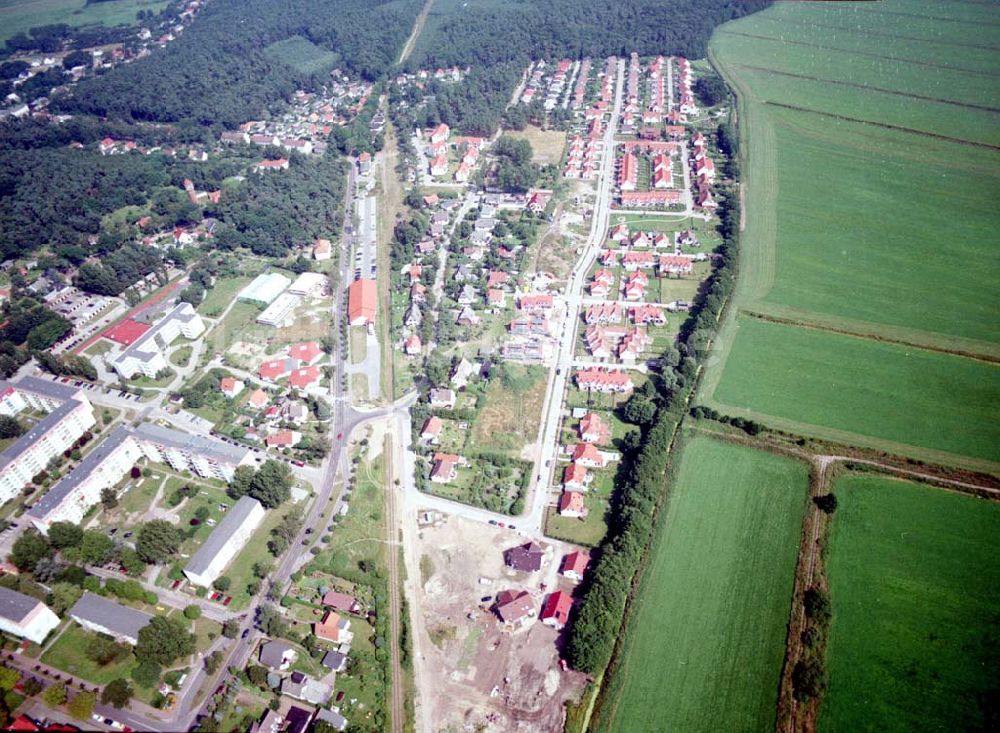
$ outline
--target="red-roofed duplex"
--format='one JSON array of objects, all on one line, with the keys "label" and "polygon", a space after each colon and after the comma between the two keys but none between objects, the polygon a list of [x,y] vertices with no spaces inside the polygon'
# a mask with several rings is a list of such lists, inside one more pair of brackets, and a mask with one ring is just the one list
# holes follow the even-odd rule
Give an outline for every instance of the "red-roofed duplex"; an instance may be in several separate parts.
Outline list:
[{"label": "red-roofed duplex", "polygon": [[276,360],[265,362],[260,365],[258,372],[259,377],[263,380],[272,381],[279,379],[287,375],[299,366],[299,361],[289,358],[282,358]]},{"label": "red-roofed duplex", "polygon": [[560,630],[567,624],[572,605],[572,599],[570,595],[562,591],[558,591],[549,595],[543,606],[540,618],[543,623]]},{"label": "red-roofed duplex", "polygon": [[553,297],[550,295],[543,294],[541,295],[527,295],[523,296],[519,299],[518,306],[520,310],[530,313],[547,311],[553,307]]},{"label": "red-roofed duplex", "polygon": [[579,388],[583,390],[589,390],[606,393],[628,393],[633,390],[634,385],[630,377],[625,371],[611,370],[594,367],[579,370],[576,375],[576,381]]},{"label": "red-roofed duplex", "polygon": [[602,468],[605,464],[605,458],[593,443],[580,443],[575,446],[571,459],[580,464],[592,468]]},{"label": "red-roofed duplex", "polygon": [[575,491],[564,491],[560,498],[558,511],[560,516],[572,518],[581,518],[586,517],[587,513],[583,494]]},{"label": "red-roofed duplex", "polygon": [[589,412],[581,419],[579,427],[580,439],[586,443],[594,443],[599,445],[606,444],[610,438],[610,429],[597,413]]},{"label": "red-roofed duplex", "polygon": [[585,490],[587,486],[589,477],[587,469],[582,464],[576,463],[572,463],[564,469],[563,480],[563,485],[566,489],[575,490]]},{"label": "red-roofed duplex", "polygon": [[293,358],[299,359],[304,365],[311,365],[319,361],[323,353],[318,343],[314,341],[309,341],[296,344],[288,348],[288,355]]},{"label": "red-roofed duplex", "polygon": [[304,389],[319,381],[321,375],[319,367],[313,366],[306,367],[294,370],[289,376],[288,380],[290,386],[297,388]]}]

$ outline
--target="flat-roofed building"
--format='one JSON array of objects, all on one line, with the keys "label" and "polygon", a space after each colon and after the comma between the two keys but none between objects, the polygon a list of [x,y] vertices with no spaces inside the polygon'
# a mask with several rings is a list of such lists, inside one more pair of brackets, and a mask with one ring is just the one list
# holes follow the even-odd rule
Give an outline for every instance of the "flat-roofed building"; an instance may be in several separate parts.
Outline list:
[{"label": "flat-roofed building", "polygon": [[90,508],[100,502],[102,491],[117,484],[144,454],[126,426],[118,426],[99,446],[86,455],[82,461],[66,476],[54,485],[27,513],[28,518],[37,529],[46,535],[53,522],[63,521],[79,524]]},{"label": "flat-roofed building", "polygon": [[308,271],[300,274],[288,289],[289,293],[302,296],[310,296],[322,294],[327,284],[327,276],[321,273]]},{"label": "flat-roofed building", "polygon": [[146,457],[154,461],[167,464],[179,471],[189,470],[205,478],[217,478],[227,482],[231,481],[236,468],[241,465],[248,465],[253,462],[253,454],[249,449],[232,445],[216,440],[186,433],[149,423],[143,423],[134,429],[132,434]]},{"label": "flat-roofed building", "polygon": [[59,625],[59,618],[43,603],[37,599],[0,586],[0,630],[29,640],[40,645],[49,633]]},{"label": "flat-roofed building", "polygon": [[152,615],[125,606],[96,594],[86,591],[69,611],[70,617],[86,629],[111,636],[117,641],[137,645],[139,632],[153,619]]},{"label": "flat-roofed building", "polygon": [[193,584],[207,588],[220,576],[230,562],[249,540],[265,516],[265,509],[257,500],[244,495],[227,511],[225,516],[194,555],[190,558],[183,572]]},{"label": "flat-roofed building", "polygon": [[140,337],[113,359],[112,364],[116,372],[125,379],[130,379],[138,374],[153,378],[159,373],[169,368],[164,351],[179,335],[191,339],[198,338],[205,330],[204,323],[190,303],[180,303]]},{"label": "flat-roofed building", "polygon": [[25,409],[32,409],[48,413],[0,454],[0,503],[13,499],[39,472],[45,469],[50,460],[72,447],[76,440],[95,424],[93,407],[82,391],[29,376],[16,384],[6,383],[0,384],[0,405],[4,406],[1,414],[14,415]]},{"label": "flat-roofed building", "polygon": [[273,302],[290,284],[292,280],[279,273],[272,272],[259,275],[238,294],[237,299],[267,305]]},{"label": "flat-roofed building", "polygon": [[301,301],[300,296],[287,292],[280,295],[257,317],[256,322],[264,325],[268,325],[276,327],[283,325],[292,314]]}]

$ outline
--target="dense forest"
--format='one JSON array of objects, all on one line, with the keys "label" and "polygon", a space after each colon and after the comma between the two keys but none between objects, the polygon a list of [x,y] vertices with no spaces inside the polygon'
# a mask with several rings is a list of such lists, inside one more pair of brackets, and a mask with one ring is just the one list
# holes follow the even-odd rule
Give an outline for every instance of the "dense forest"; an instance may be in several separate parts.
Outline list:
[{"label": "dense forest", "polygon": [[531,59],[593,56],[626,55],[636,50],[640,55],[675,54],[697,59],[705,55],[707,42],[714,28],[725,21],[757,11],[769,4],[768,0],[737,2],[730,0],[630,0],[514,0],[504,3],[436,3],[407,66],[408,70],[469,65],[473,70],[464,81],[447,89],[435,88],[436,99],[421,112],[425,122],[443,121],[464,134],[481,134],[494,129],[526,65]]},{"label": "dense forest", "polygon": [[270,0],[214,0],[203,8],[198,18],[174,43],[142,60],[115,68],[102,76],[82,81],[72,95],[58,98],[52,106],[64,111],[144,121],[183,122],[234,127],[287,98],[296,88],[309,84],[312,78],[279,61],[273,61],[264,53],[268,45],[297,35],[340,55],[340,68],[369,79],[378,78],[394,64],[396,54],[411,31],[421,1],[417,0],[335,0],[319,3],[303,0],[287,0],[278,7]]}]

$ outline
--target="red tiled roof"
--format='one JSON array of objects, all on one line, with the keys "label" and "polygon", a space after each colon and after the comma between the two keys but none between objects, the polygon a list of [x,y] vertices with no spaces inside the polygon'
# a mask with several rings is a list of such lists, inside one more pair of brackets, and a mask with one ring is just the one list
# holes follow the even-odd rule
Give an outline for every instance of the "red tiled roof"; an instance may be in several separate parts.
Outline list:
[{"label": "red tiled roof", "polygon": [[366,322],[373,323],[376,317],[377,305],[376,282],[370,279],[361,279],[350,283],[348,295],[348,304],[349,320],[352,324],[357,320],[363,318]]}]

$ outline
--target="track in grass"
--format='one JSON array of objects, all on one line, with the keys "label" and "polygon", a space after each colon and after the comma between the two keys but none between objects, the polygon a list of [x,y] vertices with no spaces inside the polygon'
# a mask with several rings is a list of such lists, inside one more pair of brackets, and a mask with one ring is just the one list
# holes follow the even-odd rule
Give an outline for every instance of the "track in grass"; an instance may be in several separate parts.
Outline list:
[{"label": "track in grass", "polygon": [[778,681],[782,663],[801,522],[807,499],[808,472],[805,464],[704,437],[694,437],[682,449],[678,474],[672,486],[660,537],[653,549],[630,620],[619,667],[606,684],[605,701],[595,722],[595,730],[627,732],[773,730]]},{"label": "track in grass", "polygon": [[820,708],[818,732],[877,730],[950,731],[988,729],[983,707],[1000,692],[1000,565],[996,553],[996,539],[1000,534],[1000,504],[901,481],[876,477],[846,476],[834,485],[838,500],[827,551],[827,568],[833,612],[827,658],[829,689]]}]

